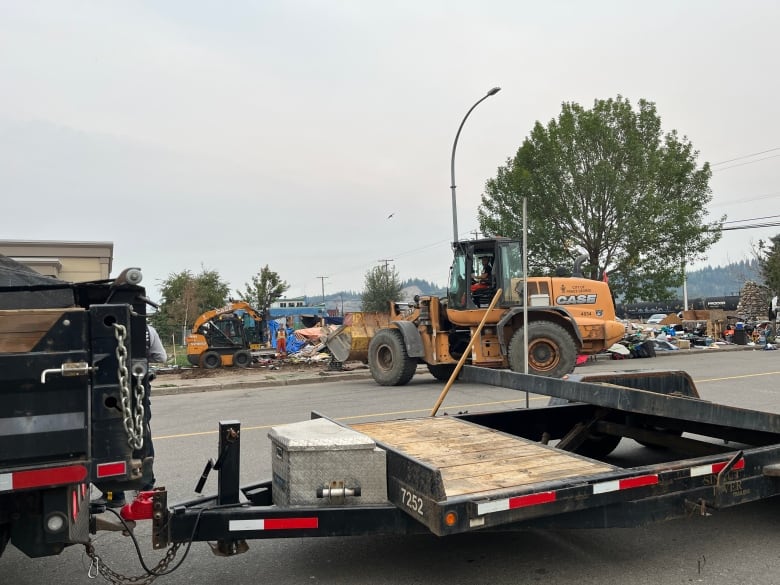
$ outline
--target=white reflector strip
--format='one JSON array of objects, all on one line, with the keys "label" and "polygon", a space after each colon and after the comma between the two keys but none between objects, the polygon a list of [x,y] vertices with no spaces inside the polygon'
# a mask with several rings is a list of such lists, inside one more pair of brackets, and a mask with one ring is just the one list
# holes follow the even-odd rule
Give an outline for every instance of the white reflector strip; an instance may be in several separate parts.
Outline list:
[{"label": "white reflector strip", "polygon": [[240,531],[245,531],[264,530],[264,519],[259,519],[257,520],[231,520],[229,523],[229,532]]},{"label": "white reflector strip", "polygon": [[482,503],[477,505],[477,514],[480,515],[496,512],[508,510],[509,508],[509,499],[502,499],[504,500],[499,500]]},{"label": "white reflector strip", "polygon": [[691,477],[694,477],[711,474],[713,473],[712,469],[713,465],[705,465],[701,466],[697,466],[690,469],[690,473]]},{"label": "white reflector strip", "polygon": [[12,474],[0,474],[0,491],[10,491],[12,488]]},{"label": "white reflector strip", "polygon": [[601,482],[592,486],[593,490],[593,494],[598,494],[611,492],[620,490],[620,483],[618,479],[613,481]]}]

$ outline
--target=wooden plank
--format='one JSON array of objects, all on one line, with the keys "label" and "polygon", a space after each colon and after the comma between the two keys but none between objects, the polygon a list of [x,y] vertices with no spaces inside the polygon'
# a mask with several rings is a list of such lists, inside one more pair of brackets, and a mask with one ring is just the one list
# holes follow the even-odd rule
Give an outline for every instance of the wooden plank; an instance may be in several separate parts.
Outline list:
[{"label": "wooden plank", "polygon": [[0,353],[12,353],[29,352],[61,317],[64,312],[71,309],[56,308],[56,309],[4,310],[0,310]]},{"label": "wooden plank", "polygon": [[452,418],[441,417],[357,424],[353,428],[398,451],[439,470],[447,497],[491,491],[515,487],[522,487],[537,483],[598,474],[614,470],[615,467],[586,459],[551,447]]},{"label": "wooden plank", "polygon": [[542,482],[572,478],[580,478],[587,476],[594,475],[598,472],[574,464],[570,469],[558,469],[555,474],[529,475],[524,476],[518,473],[497,474],[477,477],[463,478],[444,481],[446,497],[451,497],[469,494],[474,494],[502,489],[507,489],[519,487],[525,487]]}]

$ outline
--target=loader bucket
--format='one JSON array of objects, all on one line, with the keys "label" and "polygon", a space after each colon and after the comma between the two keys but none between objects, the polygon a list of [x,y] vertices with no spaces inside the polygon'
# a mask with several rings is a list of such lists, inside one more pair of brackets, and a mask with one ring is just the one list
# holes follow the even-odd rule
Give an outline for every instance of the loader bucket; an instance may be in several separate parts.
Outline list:
[{"label": "loader bucket", "polygon": [[356,312],[345,316],[344,323],[324,339],[324,343],[336,360],[340,362],[357,361],[368,363],[368,347],[371,340],[377,330],[386,327],[390,324],[390,313],[362,312]]}]

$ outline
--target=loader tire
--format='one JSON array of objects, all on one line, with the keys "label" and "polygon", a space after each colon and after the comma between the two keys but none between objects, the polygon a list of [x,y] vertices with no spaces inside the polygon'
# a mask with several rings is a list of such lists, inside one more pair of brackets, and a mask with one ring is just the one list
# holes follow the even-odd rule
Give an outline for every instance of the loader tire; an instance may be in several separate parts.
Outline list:
[{"label": "loader tire", "polygon": [[234,367],[242,368],[246,368],[250,366],[252,362],[252,356],[250,351],[246,350],[238,350],[233,355],[233,363]]},{"label": "loader tire", "polygon": [[[530,374],[542,376],[559,378],[573,371],[576,363],[577,347],[574,339],[563,327],[548,321],[538,321],[529,323],[528,338],[528,370]],[[510,369],[517,372],[524,372],[524,351],[523,328],[519,328],[514,334],[510,342],[508,358]]]},{"label": "loader tire", "polygon": [[199,364],[201,368],[208,369],[214,369],[220,367],[222,363],[221,356],[217,352],[213,351],[207,351],[202,354],[200,360]]},{"label": "loader tire", "polygon": [[407,384],[412,378],[416,370],[416,361],[409,357],[403,339],[402,333],[396,329],[381,329],[373,336],[368,349],[368,363],[373,379],[379,384],[385,386],[399,386]]},{"label": "loader tire", "polygon": [[431,374],[438,380],[448,382],[455,368],[455,364],[427,364],[428,369]]}]

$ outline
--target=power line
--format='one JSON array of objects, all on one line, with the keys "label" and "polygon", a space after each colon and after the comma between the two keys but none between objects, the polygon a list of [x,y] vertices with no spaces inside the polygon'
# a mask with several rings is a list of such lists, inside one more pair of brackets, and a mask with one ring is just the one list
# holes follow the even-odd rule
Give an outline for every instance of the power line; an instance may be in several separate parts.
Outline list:
[{"label": "power line", "polygon": [[734,220],[723,222],[725,226],[725,224],[740,223],[748,221],[755,221],[759,220],[770,219],[778,217],[780,217],[780,215],[773,215],[771,216],[767,216],[761,217],[751,218],[740,220]]},{"label": "power line", "polygon": [[780,150],[780,147],[776,147],[770,149],[746,155],[736,157],[715,163],[712,163],[710,166],[712,167],[721,165],[736,161],[754,157],[763,154]]},{"label": "power line", "polygon": [[713,169],[713,172],[717,172],[719,171],[731,169],[767,160],[778,157],[780,157],[780,154],[776,154],[771,156],[761,158],[732,165],[727,167],[723,167],[718,169]]}]

